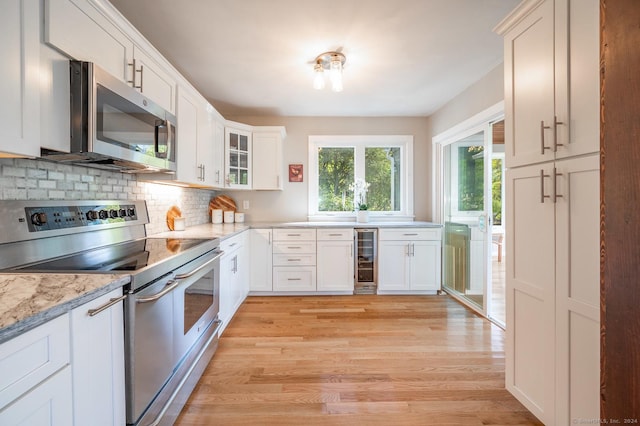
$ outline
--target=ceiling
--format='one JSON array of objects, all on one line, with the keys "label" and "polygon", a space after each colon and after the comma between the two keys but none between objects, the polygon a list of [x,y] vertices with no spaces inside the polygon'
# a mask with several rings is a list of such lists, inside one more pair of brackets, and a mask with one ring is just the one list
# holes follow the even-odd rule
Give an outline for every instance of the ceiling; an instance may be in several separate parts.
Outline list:
[{"label": "ceiling", "polygon": [[[273,116],[428,116],[502,62],[503,41],[491,29],[516,6],[519,0],[185,0],[109,0],[224,116],[268,115]],[[328,87],[321,91],[312,89],[313,65],[316,56],[326,51],[340,49],[347,57],[343,73],[344,91],[336,94]]]}]

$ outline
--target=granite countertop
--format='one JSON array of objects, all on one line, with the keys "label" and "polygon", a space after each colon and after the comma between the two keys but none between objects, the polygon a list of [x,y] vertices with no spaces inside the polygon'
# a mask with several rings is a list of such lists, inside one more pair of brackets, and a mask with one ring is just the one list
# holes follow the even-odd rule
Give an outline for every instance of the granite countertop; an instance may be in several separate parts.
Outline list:
[{"label": "granite countertop", "polygon": [[2,274],[0,276],[0,343],[4,342],[44,323],[117,288],[122,287],[130,282],[130,275],[104,274],[46,274],[42,273],[16,274]]},{"label": "granite countertop", "polygon": [[254,228],[364,228],[381,228],[386,227],[401,228],[412,228],[421,227],[440,228],[443,226],[434,222],[416,221],[390,222],[369,222],[365,223],[355,222],[254,222],[223,224],[202,224],[186,228],[184,231],[168,231],[152,235],[153,237],[164,238],[219,238],[222,240],[229,238],[246,230]]}]

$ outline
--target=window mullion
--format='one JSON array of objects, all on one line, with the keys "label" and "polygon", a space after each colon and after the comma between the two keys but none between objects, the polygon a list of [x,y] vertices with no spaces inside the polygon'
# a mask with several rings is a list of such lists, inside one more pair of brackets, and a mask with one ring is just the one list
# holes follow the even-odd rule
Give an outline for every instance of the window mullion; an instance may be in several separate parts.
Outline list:
[{"label": "window mullion", "polygon": [[355,178],[359,178],[365,180],[366,161],[365,154],[365,148],[366,148],[363,144],[359,144],[355,146]]}]

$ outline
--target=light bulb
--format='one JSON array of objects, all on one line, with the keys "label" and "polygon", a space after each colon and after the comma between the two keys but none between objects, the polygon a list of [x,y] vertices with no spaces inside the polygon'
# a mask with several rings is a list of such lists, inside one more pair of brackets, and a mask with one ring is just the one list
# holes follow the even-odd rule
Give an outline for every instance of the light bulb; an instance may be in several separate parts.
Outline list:
[{"label": "light bulb", "polygon": [[314,89],[318,90],[322,90],[325,86],[323,68],[322,64],[318,63],[314,66],[315,75],[313,85]]},{"label": "light bulb", "polygon": [[337,55],[333,55],[330,64],[330,77],[332,84],[332,90],[336,92],[340,92],[343,90],[342,79],[342,63],[340,59]]}]

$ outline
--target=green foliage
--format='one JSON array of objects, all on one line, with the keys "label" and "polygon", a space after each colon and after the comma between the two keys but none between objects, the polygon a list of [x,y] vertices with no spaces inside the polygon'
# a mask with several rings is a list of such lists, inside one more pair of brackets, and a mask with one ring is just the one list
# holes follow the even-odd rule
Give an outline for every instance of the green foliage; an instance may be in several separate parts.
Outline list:
[{"label": "green foliage", "polygon": [[354,211],[353,198],[353,192],[349,188],[350,183],[354,180],[354,148],[332,148],[319,148],[318,156],[319,178],[319,211]]},{"label": "green foliage", "polygon": [[493,222],[496,225],[501,225],[502,203],[502,159],[492,159],[492,200]]},{"label": "green foliage", "polygon": [[383,148],[373,147],[365,149],[365,179],[369,186],[365,196],[359,206],[355,204],[353,186],[355,179],[355,155],[354,148],[330,147],[319,148],[318,154],[319,178],[319,211],[327,212],[334,211],[352,211],[356,209],[378,211],[400,211],[400,148]]},{"label": "green foliage", "polygon": [[400,148],[370,147],[365,150],[365,159],[366,163],[365,170],[366,181],[370,183],[370,187],[367,197],[367,203],[371,211],[400,211]]}]

